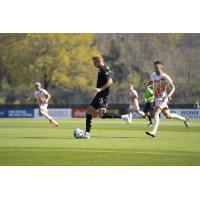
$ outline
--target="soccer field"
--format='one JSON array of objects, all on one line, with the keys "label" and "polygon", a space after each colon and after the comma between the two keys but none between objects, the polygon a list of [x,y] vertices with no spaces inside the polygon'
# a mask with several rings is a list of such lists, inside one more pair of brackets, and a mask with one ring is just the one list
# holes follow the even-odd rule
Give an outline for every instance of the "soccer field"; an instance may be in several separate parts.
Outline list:
[{"label": "soccer field", "polygon": [[45,119],[0,119],[0,165],[11,166],[61,166],[65,165],[68,166],[125,166],[134,166],[142,165],[146,166],[179,165],[200,165],[200,121],[191,121],[191,128],[185,129],[182,122],[178,121],[166,120],[161,121],[158,134],[156,138],[150,138],[145,134],[145,130],[151,130],[146,126],[147,121],[143,119],[138,119],[133,121],[133,125],[127,125],[121,120],[111,120],[93,119],[93,127],[91,135],[91,139],[75,139],[72,135],[74,129],[78,127],[84,129],[85,123],[85,119],[75,119],[57,120],[60,124],[60,128],[52,128]]}]

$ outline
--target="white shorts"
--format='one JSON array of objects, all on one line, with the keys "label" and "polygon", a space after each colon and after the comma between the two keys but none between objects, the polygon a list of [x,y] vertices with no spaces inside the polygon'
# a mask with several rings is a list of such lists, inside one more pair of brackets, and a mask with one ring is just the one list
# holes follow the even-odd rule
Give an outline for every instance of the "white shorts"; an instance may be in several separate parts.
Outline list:
[{"label": "white shorts", "polygon": [[39,107],[42,111],[48,112],[48,108],[47,110],[48,104],[44,103],[45,104],[40,104]]},{"label": "white shorts", "polygon": [[130,103],[129,108],[130,110],[139,111],[140,110],[139,103],[137,102],[133,103]]},{"label": "white shorts", "polygon": [[155,98],[155,107],[157,107],[161,109],[162,110],[165,108],[169,108],[167,102],[168,104],[168,98],[163,98],[165,99],[161,98],[157,98],[156,100]]}]

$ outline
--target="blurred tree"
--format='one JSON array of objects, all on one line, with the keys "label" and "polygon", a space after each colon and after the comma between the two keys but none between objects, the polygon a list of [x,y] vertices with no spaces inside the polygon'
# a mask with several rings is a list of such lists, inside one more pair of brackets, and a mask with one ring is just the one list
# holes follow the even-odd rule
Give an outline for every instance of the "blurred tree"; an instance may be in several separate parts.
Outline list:
[{"label": "blurred tree", "polygon": [[48,34],[0,34],[0,103],[26,103],[25,99],[28,94],[30,95],[33,89],[33,83],[36,81],[41,81],[45,87],[52,93],[53,102],[63,104],[72,102],[75,103],[89,103],[92,96],[91,87],[95,86],[97,72],[91,60],[92,55],[101,53],[104,57],[111,70],[114,81],[111,96],[111,102],[116,103],[122,103],[127,102],[128,82],[132,82],[142,97],[143,87],[143,82],[148,79],[153,70],[153,61],[158,59],[163,61],[166,72],[171,76],[175,83],[176,87],[174,102],[179,103],[192,103],[198,99],[199,101],[200,81],[200,59],[199,55],[200,47],[200,34],[158,34],[123,33],[113,34],[58,34],[54,33]]},{"label": "blurred tree", "polygon": [[16,40],[7,47],[7,53],[4,58],[4,62],[9,72],[7,74],[7,82],[14,88],[21,87],[31,88],[31,87],[35,81],[41,81],[46,90],[50,86],[58,86],[63,87],[65,91],[72,90],[78,88],[82,91],[86,91],[95,84],[95,69],[91,61],[91,57],[98,52],[96,48],[92,46],[94,34],[55,34],[26,34]]},{"label": "blurred tree", "polygon": [[[95,34],[95,41],[98,49],[102,51],[113,73],[116,82],[125,88],[126,83],[131,79],[136,82],[135,86],[142,97],[143,82],[148,79],[153,70],[153,60],[159,60],[163,61],[165,67],[165,71],[171,76],[175,83],[177,91],[182,91],[188,87],[187,92],[194,95],[185,95],[181,92],[180,93],[176,92],[174,98],[175,102],[180,103],[193,102],[195,98],[198,98],[198,94],[193,92],[188,88],[197,88],[195,91],[199,91],[199,90],[196,85],[200,82],[199,74],[200,68],[200,57],[198,56],[200,48],[200,34],[179,34],[175,33],[171,34],[158,34],[160,33],[148,34],[132,33],[126,34]],[[118,99],[113,96],[113,102],[123,100],[124,91],[123,89],[117,92]],[[117,55],[112,59],[113,55]]]}]

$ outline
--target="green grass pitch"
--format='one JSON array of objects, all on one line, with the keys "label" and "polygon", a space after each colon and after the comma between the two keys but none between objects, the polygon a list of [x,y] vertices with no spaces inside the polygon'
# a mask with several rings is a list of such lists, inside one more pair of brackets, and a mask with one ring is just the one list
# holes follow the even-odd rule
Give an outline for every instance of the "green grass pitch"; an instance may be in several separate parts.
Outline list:
[{"label": "green grass pitch", "polygon": [[200,165],[200,121],[190,121],[191,127],[186,130],[182,122],[171,120],[162,120],[159,129],[158,134],[156,138],[150,138],[145,134],[145,130],[151,130],[146,126],[147,121],[143,119],[135,119],[132,125],[126,125],[122,120],[112,120],[94,119],[92,128],[91,139],[75,139],[72,135],[74,129],[78,127],[84,129],[85,123],[85,119],[72,119],[58,120],[60,124],[60,128],[52,128],[46,119],[0,119],[0,165],[3,166],[125,166],[169,166]]}]

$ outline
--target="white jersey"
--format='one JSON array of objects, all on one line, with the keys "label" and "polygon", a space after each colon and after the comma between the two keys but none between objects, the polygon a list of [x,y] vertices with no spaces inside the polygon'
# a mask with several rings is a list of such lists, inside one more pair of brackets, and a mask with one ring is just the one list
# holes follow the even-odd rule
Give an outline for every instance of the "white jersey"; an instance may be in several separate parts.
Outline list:
[{"label": "white jersey", "polygon": [[41,88],[40,90],[35,90],[34,93],[34,97],[36,98],[37,102],[39,105],[47,103],[46,102],[46,95],[48,95],[48,92],[44,89]]},{"label": "white jersey", "polygon": [[173,84],[173,82],[171,78],[166,74],[164,72],[161,76],[157,75],[154,71],[154,73],[152,73],[150,79],[153,83],[153,87],[154,93],[155,98],[167,98],[167,86]]},{"label": "white jersey", "polygon": [[138,97],[138,94],[136,90],[132,89],[130,89],[130,100],[133,104]]},{"label": "white jersey", "polygon": [[138,98],[138,95],[137,91],[133,89],[134,90],[130,89],[130,97],[134,98]]}]

